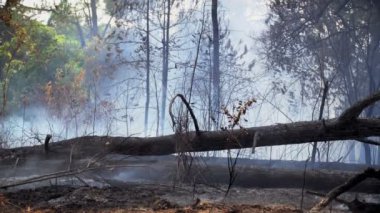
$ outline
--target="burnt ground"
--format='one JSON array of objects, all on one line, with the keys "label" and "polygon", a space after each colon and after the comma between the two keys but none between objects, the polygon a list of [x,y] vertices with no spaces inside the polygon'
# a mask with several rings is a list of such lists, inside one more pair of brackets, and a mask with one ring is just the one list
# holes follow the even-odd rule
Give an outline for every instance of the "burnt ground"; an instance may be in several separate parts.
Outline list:
[{"label": "burnt ground", "polygon": [[[225,169],[209,161],[207,169],[195,171],[204,174],[196,176],[206,179],[195,184],[180,183],[173,178],[179,174],[169,172],[174,170],[171,160],[167,161],[161,159],[157,161],[145,161],[151,165],[147,167],[135,167],[120,169],[112,169],[108,171],[94,171],[67,177],[54,178],[46,181],[13,187],[0,191],[0,212],[301,212],[301,199],[304,213],[317,203],[322,198],[306,193],[307,190],[326,192],[330,189],[320,190],[313,185],[304,190],[304,196],[302,196],[302,190],[299,185],[301,181],[295,175],[290,176],[295,183],[279,179],[270,180],[273,176],[280,175],[289,176],[288,174],[273,168],[260,170],[256,167],[246,166],[240,168],[237,181],[226,197],[227,182],[223,176]],[[350,202],[356,198],[362,201],[373,203],[380,203],[380,190],[378,182],[369,182],[364,190],[373,189],[366,193],[357,191],[343,194],[339,197]],[[334,202],[325,212],[350,212],[346,206],[340,203]],[[17,181],[16,175],[25,178],[26,172],[30,175],[40,175],[41,171],[33,174],[28,170],[24,170],[18,172],[16,171],[6,180],[12,182]],[[342,171],[317,173],[325,177]],[[304,172],[292,169],[290,174]],[[0,179],[2,186],[6,179]],[[143,160],[138,159],[139,165]]]},{"label": "burnt ground", "polygon": [[[102,188],[94,187],[77,187],[56,185],[41,187],[34,189],[25,189],[12,192],[6,192],[0,195],[0,204],[1,212],[111,212],[300,212],[301,192],[299,189],[271,189],[243,188],[237,187],[233,188],[228,196],[224,198],[225,192],[225,187],[215,187],[200,185],[193,187],[184,185],[180,186],[153,184],[134,184],[121,183],[116,187],[106,187]],[[306,194],[303,203],[303,210],[309,210],[320,198],[312,195]],[[347,208],[340,204],[335,203],[325,212],[349,212]],[[352,198],[358,194],[345,194],[345,198]],[[368,195],[360,195],[361,199],[365,197],[370,198]]]},{"label": "burnt ground", "polygon": [[[278,204],[272,205],[245,204],[232,199],[218,200],[200,199],[202,196],[211,198],[215,195],[219,199],[219,195],[213,189],[207,188],[200,189],[194,194],[190,188],[174,188],[171,186],[138,184],[133,184],[122,188],[118,187],[99,188],[89,187],[83,187],[75,188],[66,186],[46,187],[35,189],[23,190],[15,192],[3,194],[1,201],[1,212],[18,212],[22,211],[41,212],[300,212],[296,208],[289,205],[282,205]],[[251,195],[258,193],[254,190],[247,193]],[[230,195],[239,193],[235,191]]]}]

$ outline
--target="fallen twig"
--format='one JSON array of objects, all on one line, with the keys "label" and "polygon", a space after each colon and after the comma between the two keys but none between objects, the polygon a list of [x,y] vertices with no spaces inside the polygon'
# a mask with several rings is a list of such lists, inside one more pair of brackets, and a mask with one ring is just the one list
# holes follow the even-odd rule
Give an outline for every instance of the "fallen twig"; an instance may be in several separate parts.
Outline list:
[{"label": "fallen twig", "polygon": [[108,166],[103,166],[89,167],[70,170],[61,171],[49,174],[39,176],[31,178],[29,178],[25,180],[18,181],[8,184],[2,185],[1,184],[0,189],[6,189],[12,187],[33,183],[39,182],[51,179],[69,176],[75,176],[84,172],[100,169],[111,169],[123,167],[141,167],[146,165],[106,165]]}]

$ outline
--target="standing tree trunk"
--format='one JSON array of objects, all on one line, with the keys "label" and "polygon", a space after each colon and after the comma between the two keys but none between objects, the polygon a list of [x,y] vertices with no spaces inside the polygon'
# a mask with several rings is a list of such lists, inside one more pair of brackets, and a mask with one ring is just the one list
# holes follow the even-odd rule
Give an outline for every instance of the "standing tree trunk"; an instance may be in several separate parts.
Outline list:
[{"label": "standing tree trunk", "polygon": [[76,27],[78,33],[78,37],[82,48],[84,48],[86,45],[86,43],[84,35],[82,28],[82,27],[79,22],[78,17],[76,17],[76,19],[74,23]]},{"label": "standing tree trunk", "polygon": [[[323,117],[323,113],[326,99],[327,99],[327,96],[329,88],[328,82],[324,79],[323,80],[323,91],[321,103],[320,108],[319,116],[319,120],[321,121]],[[317,148],[317,142],[314,142],[313,145],[311,160],[312,165],[313,164],[315,163],[315,159]]]},{"label": "standing tree trunk", "polygon": [[169,36],[170,20],[171,4],[170,0],[166,0],[167,5],[167,9],[166,18],[165,15],[165,11],[164,14],[163,39],[162,41],[163,45],[163,61],[162,82],[162,90],[161,109],[161,113],[160,124],[161,134],[164,134],[165,122],[166,102],[167,97],[168,71],[169,51]]},{"label": "standing tree trunk", "polygon": [[[318,120],[320,121],[323,119],[323,115],[325,104],[327,97],[329,89],[329,83],[327,79],[326,80],[325,69],[325,60],[326,62],[325,53],[325,46],[323,45],[320,50],[319,54],[317,54],[317,57],[319,61],[319,72],[322,83],[323,90],[322,95],[321,103],[319,112],[319,116]],[[314,166],[316,156],[317,148],[317,142],[314,142],[313,145],[311,160],[311,162]]]},{"label": "standing tree trunk", "polygon": [[144,132],[145,136],[147,136],[148,124],[149,118],[149,114],[150,94],[150,37],[150,28],[149,24],[150,20],[149,15],[150,4],[150,0],[147,0],[146,19],[146,49],[147,53],[146,58],[146,83],[146,96],[145,111],[144,128]]},{"label": "standing tree trunk", "polygon": [[215,120],[215,129],[219,129],[219,119],[220,97],[220,84],[219,53],[219,31],[218,14],[217,10],[218,4],[218,0],[212,0],[212,17],[213,39],[213,67],[212,71],[213,91],[212,96],[213,102],[212,106],[213,116]]},{"label": "standing tree trunk", "polygon": [[96,0],[91,0],[91,19],[92,27],[91,31],[92,37],[94,37],[98,35],[98,31],[97,12]]}]

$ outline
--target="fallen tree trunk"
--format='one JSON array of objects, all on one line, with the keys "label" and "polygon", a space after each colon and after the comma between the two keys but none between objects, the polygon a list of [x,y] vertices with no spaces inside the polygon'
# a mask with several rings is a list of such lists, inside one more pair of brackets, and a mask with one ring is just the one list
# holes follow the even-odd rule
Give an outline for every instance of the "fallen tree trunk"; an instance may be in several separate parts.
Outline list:
[{"label": "fallen tree trunk", "polygon": [[[352,139],[358,140],[371,136],[380,136],[380,119],[376,118],[370,119],[361,119],[357,118],[362,110],[380,99],[380,92],[379,92],[357,103],[342,113],[340,117],[333,119],[318,121],[311,121],[280,124],[227,131],[194,132],[147,138],[129,137],[87,136],[67,140],[49,144],[49,150],[44,145],[0,150],[0,158],[1,162],[11,159],[27,158],[36,155],[44,159],[56,158],[60,156],[64,156],[72,158],[83,158],[112,153],[130,155],[166,155],[179,152],[194,152],[216,150],[234,149],[291,144],[297,144],[318,141],[331,141]],[[377,142],[371,142],[373,145]]]}]

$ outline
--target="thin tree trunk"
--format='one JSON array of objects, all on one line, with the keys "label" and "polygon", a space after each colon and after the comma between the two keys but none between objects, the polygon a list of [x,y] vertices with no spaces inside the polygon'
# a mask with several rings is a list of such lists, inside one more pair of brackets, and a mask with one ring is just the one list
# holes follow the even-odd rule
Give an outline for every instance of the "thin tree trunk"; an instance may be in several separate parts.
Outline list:
[{"label": "thin tree trunk", "polygon": [[94,107],[93,116],[92,131],[93,131],[92,133],[93,137],[95,135],[96,121],[97,105],[97,90],[96,86],[97,87],[96,83],[95,76],[93,76],[93,80],[94,96]]},{"label": "thin tree trunk", "polygon": [[161,134],[164,134],[165,125],[166,103],[167,96],[168,76],[168,72],[169,52],[169,38],[170,18],[171,4],[170,0],[167,0],[167,12],[166,17],[164,16],[166,19],[165,23],[164,21],[163,34],[163,61],[162,82],[162,92],[161,109],[161,113],[160,124]]},{"label": "thin tree trunk", "polygon": [[147,0],[146,19],[146,45],[147,51],[146,60],[146,97],[145,110],[144,129],[144,135],[147,136],[148,127],[149,119],[149,115],[150,95],[150,26],[149,24],[150,20],[149,16],[150,6],[150,0]]},{"label": "thin tree trunk", "polygon": [[200,30],[198,39],[197,44],[196,54],[193,68],[190,85],[189,97],[188,102],[191,103],[192,93],[194,82],[194,80],[196,68],[198,64],[198,60],[199,56],[200,48],[201,41],[204,29],[205,15],[205,3],[203,6],[202,20],[201,23],[201,28]]},{"label": "thin tree trunk", "polygon": [[[322,98],[321,103],[319,114],[319,121],[321,121],[323,117],[323,113],[326,99],[327,99],[327,96],[329,88],[328,82],[325,79],[323,85],[324,85]],[[313,164],[315,163],[315,159],[317,148],[317,142],[314,142],[313,145],[311,160],[312,165]]]},{"label": "thin tree trunk", "polygon": [[220,97],[220,73],[219,64],[220,66],[219,59],[219,33],[218,12],[217,10],[218,6],[218,0],[212,0],[212,17],[213,39],[213,114],[216,122],[215,129],[219,129],[219,119]]},{"label": "thin tree trunk", "polygon": [[91,19],[92,27],[91,32],[93,37],[98,35],[98,30],[97,11],[96,0],[91,0]]},{"label": "thin tree trunk", "polygon": [[[128,109],[129,101],[129,94],[131,93],[127,92],[126,97],[125,107],[125,111],[126,127],[126,135],[129,135],[129,113]],[[127,91],[129,91],[129,79],[127,82]]]},{"label": "thin tree trunk", "polygon": [[76,20],[74,23],[76,27],[78,34],[79,40],[81,44],[81,46],[83,49],[86,45],[86,43],[83,31],[78,19],[77,17]]},{"label": "thin tree trunk", "polygon": [[155,76],[156,75],[153,75],[154,81],[155,91],[156,107],[156,136],[159,136],[160,118],[160,112],[159,97],[157,84],[157,80]]}]

